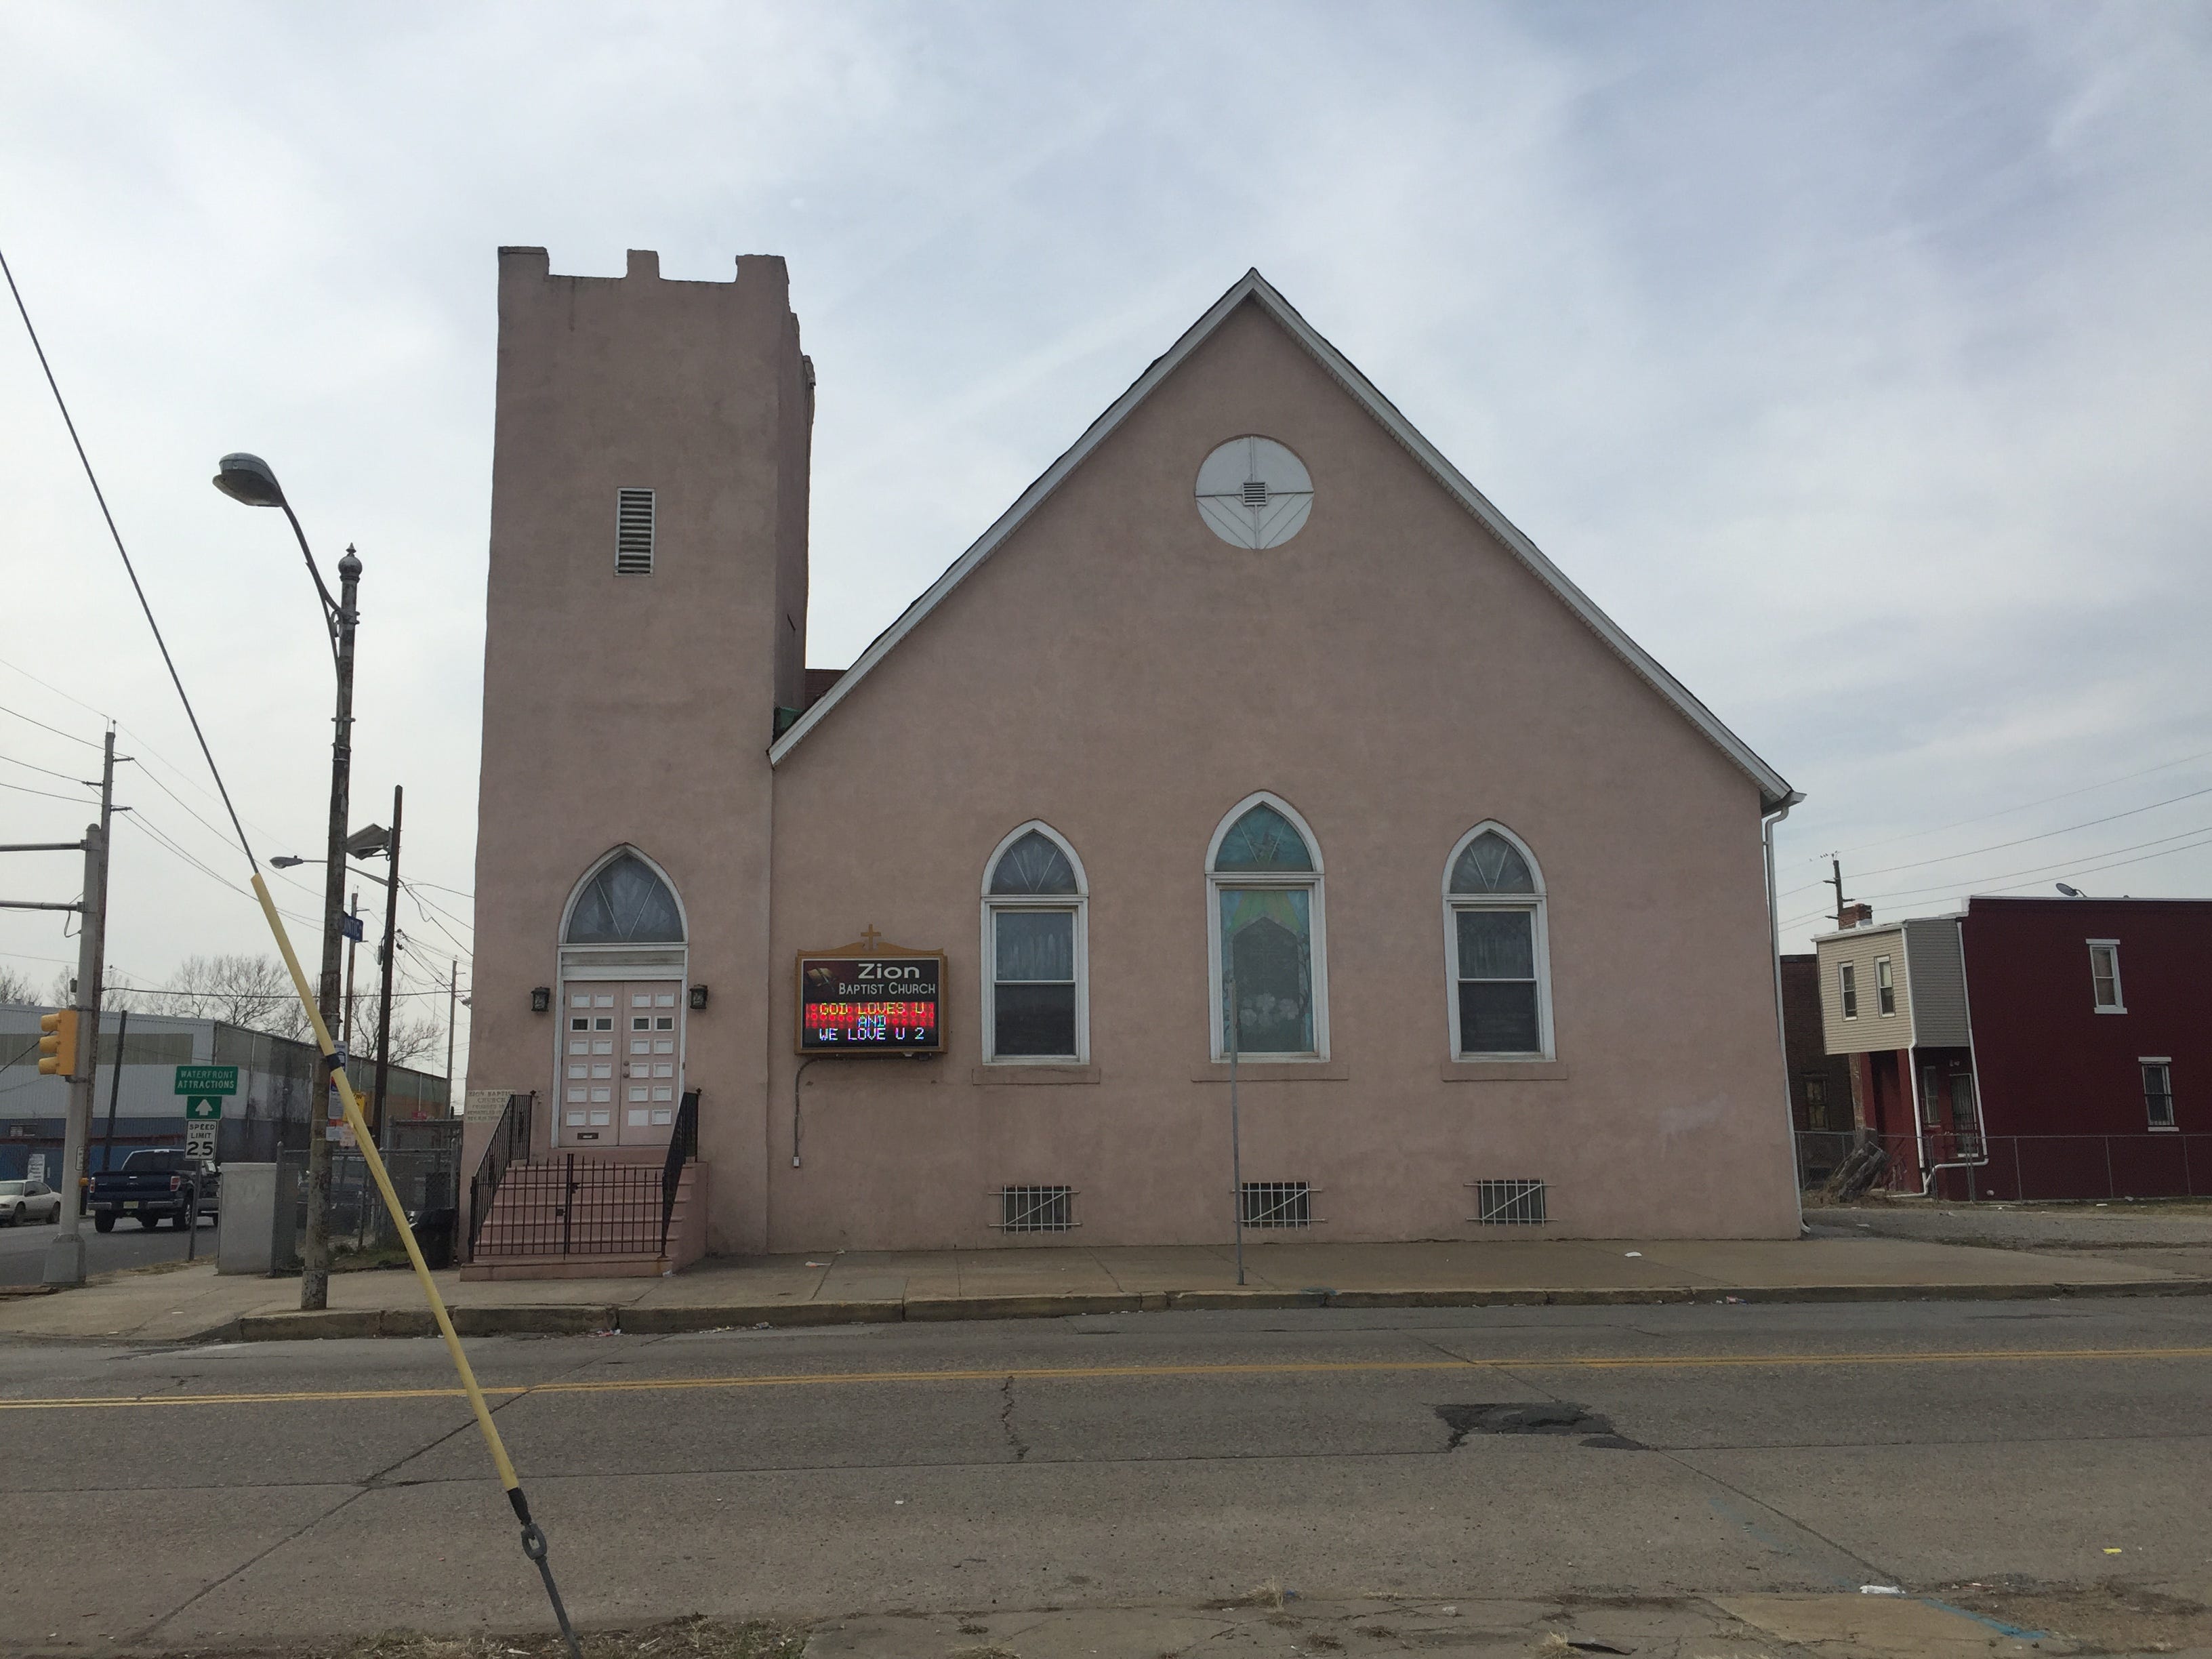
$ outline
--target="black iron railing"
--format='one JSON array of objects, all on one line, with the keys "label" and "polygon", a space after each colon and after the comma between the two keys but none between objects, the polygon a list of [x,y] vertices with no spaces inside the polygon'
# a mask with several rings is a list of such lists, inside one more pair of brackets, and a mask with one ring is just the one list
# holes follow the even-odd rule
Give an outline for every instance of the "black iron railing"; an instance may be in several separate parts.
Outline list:
[{"label": "black iron railing", "polygon": [[572,1152],[510,1167],[477,1242],[477,1260],[515,1257],[641,1255],[655,1252],[659,1173],[651,1164],[612,1162]]},{"label": "black iron railing", "polygon": [[510,1095],[470,1184],[470,1221],[469,1254],[472,1259],[490,1214],[498,1188],[512,1166],[525,1162],[529,1151],[535,1092]]},{"label": "black iron railing", "polygon": [[688,1091],[682,1096],[661,1175],[661,1206],[659,1253],[664,1258],[667,1253],[667,1240],[684,1164],[696,1159],[699,1091]]}]

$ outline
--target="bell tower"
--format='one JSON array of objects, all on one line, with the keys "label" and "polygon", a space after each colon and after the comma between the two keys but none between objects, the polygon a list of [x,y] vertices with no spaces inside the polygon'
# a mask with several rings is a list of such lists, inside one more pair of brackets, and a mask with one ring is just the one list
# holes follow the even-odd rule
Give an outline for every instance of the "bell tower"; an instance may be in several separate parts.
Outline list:
[{"label": "bell tower", "polygon": [[684,917],[691,1012],[684,1030],[684,1085],[701,1091],[702,1156],[712,1163],[738,1152],[738,1117],[747,1116],[757,1163],[765,1067],[771,769],[766,757],[779,709],[803,704],[812,380],[779,256],[739,256],[732,282],[665,281],[654,252],[631,251],[622,278],[555,276],[541,248],[501,248],[476,885],[476,987],[470,1090],[538,1095],[537,1146],[547,1146],[556,1093],[557,1010],[532,1011],[533,991],[562,984],[563,929],[582,883],[618,848],[633,848],[667,878]]}]

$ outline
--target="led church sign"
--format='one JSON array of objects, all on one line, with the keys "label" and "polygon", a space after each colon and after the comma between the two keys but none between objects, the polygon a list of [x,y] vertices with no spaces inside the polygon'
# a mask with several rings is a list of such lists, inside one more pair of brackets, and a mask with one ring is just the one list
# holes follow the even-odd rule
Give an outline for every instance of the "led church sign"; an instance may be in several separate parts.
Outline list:
[{"label": "led church sign", "polygon": [[799,1023],[798,1051],[807,1054],[876,1053],[940,1053],[945,1048],[942,996],[947,959],[943,952],[916,951],[884,943],[871,927],[862,941],[820,954],[801,954],[797,963]]}]

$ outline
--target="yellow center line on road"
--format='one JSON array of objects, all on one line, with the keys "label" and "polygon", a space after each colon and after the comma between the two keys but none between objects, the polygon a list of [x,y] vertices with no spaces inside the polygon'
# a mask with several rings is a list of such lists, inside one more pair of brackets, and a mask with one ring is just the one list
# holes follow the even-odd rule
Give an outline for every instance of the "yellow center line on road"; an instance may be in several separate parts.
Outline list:
[{"label": "yellow center line on road", "polygon": [[[1404,1361],[1304,1361],[1073,1367],[991,1367],[977,1369],[614,1378],[484,1387],[483,1394],[502,1397],[747,1389],[843,1385],[1072,1381],[1213,1378],[1550,1370],[1679,1370],[2212,1359],[2212,1346],[2108,1349],[1977,1350],[1939,1352],[1507,1357]],[[463,1398],[455,1388],[396,1388],[0,1399],[0,1412],[143,1407],[366,1402]]]}]

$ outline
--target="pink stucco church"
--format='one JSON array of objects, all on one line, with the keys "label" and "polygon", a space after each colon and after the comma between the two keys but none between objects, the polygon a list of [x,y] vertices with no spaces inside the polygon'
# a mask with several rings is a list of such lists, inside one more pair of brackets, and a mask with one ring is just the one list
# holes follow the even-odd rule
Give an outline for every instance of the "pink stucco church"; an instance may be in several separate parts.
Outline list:
[{"label": "pink stucco church", "polygon": [[1787,783],[1605,615],[1255,270],[1224,293],[963,551],[914,549],[919,598],[842,672],[807,668],[809,464],[816,386],[780,258],[739,258],[733,282],[665,281],[646,252],[618,280],[553,276],[543,249],[502,249],[467,1148],[477,1273],[642,1270],[712,1253],[1223,1242],[1239,1212],[1255,1236],[1352,1241],[1552,1236],[1781,1237],[1798,1226],[1771,926],[1771,826],[1796,799]]}]

